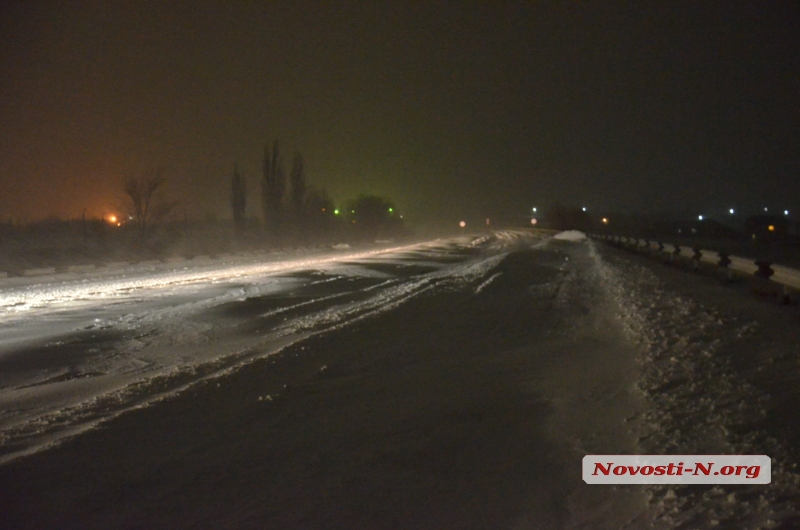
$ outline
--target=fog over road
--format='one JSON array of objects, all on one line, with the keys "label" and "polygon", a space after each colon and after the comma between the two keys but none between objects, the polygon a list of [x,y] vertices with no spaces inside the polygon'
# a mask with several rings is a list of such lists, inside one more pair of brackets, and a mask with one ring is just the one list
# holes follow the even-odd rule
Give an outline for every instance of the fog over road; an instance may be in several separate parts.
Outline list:
[{"label": "fog over road", "polygon": [[[681,271],[662,270],[591,241],[548,238],[525,231],[501,231],[378,250],[239,257],[180,267],[146,266],[45,281],[29,280],[0,284],[0,366],[2,525],[11,528],[580,528],[713,527],[733,520],[755,529],[797,520],[796,456],[787,448],[794,433],[781,431],[769,420],[774,404],[737,353],[764,347],[754,301],[694,276],[686,289],[701,293],[708,305],[686,297]],[[773,458],[773,485],[732,489],[584,485],[579,474],[583,455],[648,453],[767,454]],[[765,353],[777,369],[798,368],[792,355]],[[795,335],[784,333],[785,344],[794,345]],[[729,314],[713,308],[724,301]]]}]

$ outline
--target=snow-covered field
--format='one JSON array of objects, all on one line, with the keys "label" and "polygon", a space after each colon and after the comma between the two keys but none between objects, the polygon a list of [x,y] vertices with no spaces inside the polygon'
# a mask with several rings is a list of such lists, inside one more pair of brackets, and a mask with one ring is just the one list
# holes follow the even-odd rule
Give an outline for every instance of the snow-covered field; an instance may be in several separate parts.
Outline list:
[{"label": "snow-covered field", "polygon": [[[569,231],[547,240],[523,231],[500,231],[489,235],[454,238],[365,252],[348,250],[226,258],[197,263],[141,265],[52,278],[13,278],[0,283],[0,482],[14,481],[21,492],[0,504],[27,527],[67,519],[86,527],[212,527],[330,527],[331,520],[349,527],[668,528],[789,528],[800,523],[796,414],[800,343],[797,309],[774,306],[734,286],[624,253]],[[772,484],[764,486],[589,486],[580,481],[580,460],[586,454],[768,454],[772,459]],[[203,492],[244,461],[244,466],[210,498]],[[98,464],[91,455],[110,450],[114,456]],[[148,486],[137,490],[128,484],[134,474]],[[81,488],[69,486],[81,474]]]}]

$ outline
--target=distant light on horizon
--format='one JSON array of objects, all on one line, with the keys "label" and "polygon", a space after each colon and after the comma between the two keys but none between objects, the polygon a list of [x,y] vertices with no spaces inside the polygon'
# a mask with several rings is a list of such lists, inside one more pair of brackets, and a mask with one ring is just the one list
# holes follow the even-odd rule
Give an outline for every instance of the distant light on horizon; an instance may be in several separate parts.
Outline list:
[{"label": "distant light on horizon", "polygon": [[538,221],[536,218],[531,218],[531,223],[532,225],[536,225]]},{"label": "distant light on horizon", "polygon": [[784,213],[784,215],[788,216],[789,215],[789,211],[787,210],[785,210]]},{"label": "distant light on horizon", "polygon": [[704,216],[703,215],[699,215],[698,218],[701,222],[704,218]]},{"label": "distant light on horizon", "polygon": [[604,224],[608,224],[608,219],[604,217],[603,219],[602,217],[602,223]]},{"label": "distant light on horizon", "polygon": [[466,222],[464,221],[460,221],[459,224],[460,227],[463,228],[466,226]]},{"label": "distant light on horizon", "polygon": [[768,210],[768,208],[766,207],[764,207],[764,212],[767,212]]},{"label": "distant light on horizon", "polygon": [[732,216],[735,212],[735,211],[732,207],[729,211],[729,212]]},{"label": "distant light on horizon", "polygon": [[585,208],[584,206],[582,209],[583,212],[586,212],[587,210],[586,206]]},{"label": "distant light on horizon", "polygon": [[537,208],[535,207],[533,207],[532,210],[534,213],[537,212]]}]

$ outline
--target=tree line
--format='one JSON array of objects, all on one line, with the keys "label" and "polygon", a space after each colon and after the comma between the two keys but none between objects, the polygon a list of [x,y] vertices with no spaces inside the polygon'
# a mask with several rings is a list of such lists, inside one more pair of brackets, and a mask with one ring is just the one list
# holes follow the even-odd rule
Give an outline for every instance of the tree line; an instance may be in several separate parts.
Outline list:
[{"label": "tree line", "polygon": [[[393,237],[404,232],[402,217],[390,199],[373,195],[361,195],[347,202],[345,207],[338,209],[325,189],[312,186],[307,183],[303,156],[299,152],[294,154],[288,176],[285,172],[279,140],[265,145],[259,182],[260,194],[257,201],[251,201],[252,194],[247,185],[247,178],[235,163],[230,181],[230,207],[237,234],[252,233],[258,229],[256,220],[247,216],[248,205],[252,202],[260,206],[262,235],[274,243],[290,240],[319,239],[331,235],[340,235],[355,239]],[[177,202],[166,200],[162,194],[165,182],[164,172],[161,168],[138,177],[130,176],[124,179],[123,190],[128,200],[129,222],[137,229],[143,243],[154,224],[170,218],[177,208]]]},{"label": "tree line", "polygon": [[[294,154],[288,180],[284,171],[279,141],[277,139],[264,147],[260,185],[260,203],[264,229],[275,240],[323,234],[332,230],[345,228],[349,233],[357,237],[377,237],[398,235],[404,231],[402,219],[391,200],[373,195],[362,195],[350,201],[341,211],[335,207],[333,201],[326,191],[309,185],[306,180],[303,155],[299,153]],[[239,231],[244,230],[247,223],[246,210],[248,202],[248,191],[246,181],[236,163],[231,180],[231,207],[235,225]]]}]

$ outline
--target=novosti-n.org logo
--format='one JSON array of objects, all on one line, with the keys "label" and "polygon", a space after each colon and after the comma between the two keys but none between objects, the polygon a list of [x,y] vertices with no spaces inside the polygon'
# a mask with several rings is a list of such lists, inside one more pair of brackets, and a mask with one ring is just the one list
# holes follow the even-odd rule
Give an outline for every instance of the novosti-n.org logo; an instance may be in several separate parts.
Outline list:
[{"label": "novosti-n.org logo", "polygon": [[583,458],[582,471],[583,480],[589,484],[769,484],[771,480],[771,459],[765,455],[588,455]]}]

